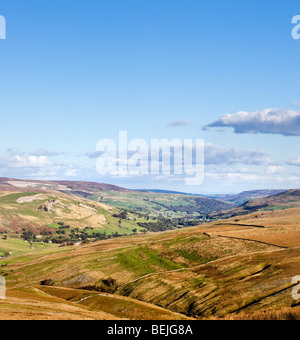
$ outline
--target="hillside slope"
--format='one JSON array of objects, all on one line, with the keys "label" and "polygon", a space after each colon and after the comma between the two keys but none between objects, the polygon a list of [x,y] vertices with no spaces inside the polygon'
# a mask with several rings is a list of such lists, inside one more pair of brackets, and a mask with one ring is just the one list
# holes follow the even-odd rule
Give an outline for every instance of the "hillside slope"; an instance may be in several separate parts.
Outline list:
[{"label": "hillside slope", "polygon": [[[10,294],[22,294],[29,289],[37,288],[52,296],[68,300],[71,296],[60,293],[60,289],[72,289],[72,299],[80,302],[83,288],[90,297],[82,301],[84,306],[98,312],[111,313],[110,302],[101,294],[113,294],[114,298],[124,297],[156,305],[169,311],[196,318],[223,317],[272,309],[289,308],[291,312],[300,302],[292,299],[292,290],[295,286],[291,279],[300,273],[300,207],[283,210],[258,212],[239,217],[238,223],[235,218],[186,229],[155,234],[139,235],[101,241],[74,248],[70,247],[66,250],[54,251],[44,250],[42,256],[35,253],[22,257],[16,257],[0,260],[1,275],[5,275]],[[46,290],[40,284],[46,280],[51,286]]]},{"label": "hillside slope", "polygon": [[296,207],[300,207],[300,189],[295,189],[279,193],[275,195],[257,199],[251,200],[243,204],[242,206],[224,211],[217,212],[211,214],[211,217],[215,219],[222,218],[228,218],[242,215],[246,215],[255,212],[266,211],[283,210],[292,208]]},{"label": "hillside slope", "polygon": [[245,191],[235,195],[221,195],[209,196],[212,198],[222,200],[233,204],[237,206],[240,206],[251,200],[252,200],[269,197],[269,196],[273,196],[286,191],[287,190],[253,190],[251,191]]},{"label": "hillside slope", "polygon": [[166,218],[178,218],[187,217],[192,218],[206,215],[213,212],[233,208],[232,204],[218,200],[198,196],[167,193],[141,192],[133,191],[111,185],[88,182],[49,181],[35,181],[0,178],[0,190],[11,191],[41,191],[50,190],[110,205],[119,209],[123,209],[152,217],[162,216]]},{"label": "hillside slope", "polygon": [[26,252],[32,248],[39,249],[54,243],[56,244],[80,242],[89,239],[103,239],[111,235],[128,235],[145,230],[137,224],[147,221],[144,219],[132,214],[127,214],[125,218],[120,218],[118,209],[102,203],[99,203],[53,191],[46,191],[33,192],[4,191],[0,192],[0,234],[2,234],[0,241],[0,256],[7,252],[11,252],[15,254]]},{"label": "hillside slope", "polygon": [[[159,231],[170,230],[196,224],[202,222],[208,213],[232,206],[217,200],[173,194],[173,195],[148,193],[138,193],[114,186],[89,182],[39,181],[28,181],[3,178],[0,181],[0,236],[0,257],[10,253],[14,255],[26,253],[32,249],[38,250],[46,248],[53,248],[53,244],[66,246],[79,243],[152,231]],[[184,217],[180,221],[178,217]]]}]

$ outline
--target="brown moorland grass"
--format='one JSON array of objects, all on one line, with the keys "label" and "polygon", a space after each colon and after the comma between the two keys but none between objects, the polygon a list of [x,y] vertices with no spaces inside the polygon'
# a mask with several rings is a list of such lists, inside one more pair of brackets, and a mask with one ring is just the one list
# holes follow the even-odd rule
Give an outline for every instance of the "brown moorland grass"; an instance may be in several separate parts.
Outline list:
[{"label": "brown moorland grass", "polygon": [[0,300],[0,320],[8,320],[17,319],[32,320],[36,319],[43,320],[112,320],[128,319],[151,320],[192,320],[190,318],[150,304],[124,297],[121,297],[109,294],[99,293],[89,291],[55,287],[36,286],[31,288],[24,288],[20,290],[8,290],[8,296],[6,300]]},{"label": "brown moorland grass", "polygon": [[[0,260],[0,264],[7,264],[1,270],[6,276],[7,284],[12,295],[11,308],[4,304],[0,304],[0,312],[5,310],[11,313],[15,309],[28,313],[23,304],[28,297],[22,296],[24,289],[35,289],[29,300],[46,302],[50,310],[57,308],[56,301],[46,299],[59,299],[60,308],[69,302],[81,311],[75,317],[94,317],[83,313],[89,312],[106,313],[115,317],[122,317],[123,303],[131,305],[132,318],[138,319],[142,316],[134,304],[138,299],[147,304],[147,309],[153,305],[162,307],[170,313],[178,313],[197,318],[232,318],[257,316],[262,312],[266,318],[272,318],[271,311],[279,318],[288,318],[288,310],[285,315],[278,313],[300,302],[292,300],[291,291],[294,285],[290,282],[293,276],[300,275],[300,244],[299,240],[300,220],[300,208],[281,211],[256,213],[236,218],[170,232],[134,236],[93,243],[76,248],[71,247],[58,253],[43,251],[43,255],[29,254],[27,260],[22,257],[18,257]],[[115,279],[120,287],[115,296],[77,290],[85,285],[91,286],[108,277]],[[52,279],[55,286],[47,290],[37,288],[41,281],[46,279]],[[36,304],[31,305],[27,306],[32,311],[46,312]],[[72,289],[62,294],[62,288]],[[88,298],[80,301],[83,293]],[[17,302],[18,298],[20,303],[19,308]],[[115,307],[109,309],[110,304]],[[166,317],[161,314],[159,318]],[[38,318],[38,313],[33,316]]]},{"label": "brown moorland grass", "polygon": [[292,308],[270,309],[262,311],[258,311],[251,313],[242,313],[235,315],[229,315],[223,318],[223,320],[253,320],[262,321],[266,320],[275,321],[287,320],[291,321],[300,320],[300,307],[296,307]]}]

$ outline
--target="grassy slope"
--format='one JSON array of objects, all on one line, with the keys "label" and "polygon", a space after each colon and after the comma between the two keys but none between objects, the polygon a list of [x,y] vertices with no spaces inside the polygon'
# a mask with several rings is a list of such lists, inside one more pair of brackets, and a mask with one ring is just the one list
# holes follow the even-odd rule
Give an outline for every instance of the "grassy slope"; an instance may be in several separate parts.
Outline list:
[{"label": "grassy slope", "polygon": [[17,291],[8,290],[6,300],[0,300],[0,320],[99,320],[126,320],[130,319],[151,320],[187,320],[191,318],[164,309],[150,304],[124,297],[118,297],[108,294],[102,294],[80,290],[61,288],[36,286],[38,287],[27,287]]},{"label": "grassy slope", "polygon": [[[1,192],[0,199],[0,214],[1,218],[0,225],[0,229],[12,231],[20,229],[30,226],[37,227],[49,227],[58,228],[57,223],[61,221],[75,228],[93,227],[93,232],[99,232],[111,234],[117,231],[120,234],[132,234],[133,229],[142,230],[136,223],[147,221],[134,215],[131,220],[124,220],[119,224],[120,218],[112,216],[117,213],[117,209],[101,203],[98,203],[56,192]],[[48,211],[38,209],[41,205],[45,204],[49,206],[49,200],[55,200]]]},{"label": "grassy slope", "polygon": [[[214,211],[218,211],[232,208],[232,205],[221,201],[194,196],[175,194],[171,194],[147,192],[132,192],[126,193],[106,192],[101,196],[103,197],[102,201],[113,206],[156,216],[160,214],[170,218],[174,218],[190,216],[198,216],[202,214],[208,214]],[[185,211],[191,211],[188,213]]]},{"label": "grassy slope", "polygon": [[234,206],[228,203],[212,199],[196,196],[184,195],[169,193],[139,192],[104,184],[85,182],[67,182],[39,181],[25,181],[0,178],[0,190],[9,190],[6,188],[11,188],[11,190],[33,191],[34,190],[53,190],[70,195],[108,204],[117,208],[124,209],[145,214],[149,214],[155,216],[161,214],[167,217],[174,218],[190,216],[198,216],[202,214],[207,214],[225,209],[229,209]]},{"label": "grassy slope", "polygon": [[[300,208],[295,208],[289,210],[257,213],[241,217],[238,222],[234,219],[192,228],[158,234],[142,235],[93,243],[85,246],[58,253],[45,251],[42,257],[34,253],[27,256],[26,260],[17,257],[1,260],[0,264],[8,264],[2,270],[2,274],[6,274],[7,284],[12,293],[22,291],[27,287],[33,287],[39,284],[41,280],[50,279],[54,280],[55,286],[76,289],[98,284],[101,280],[110,277],[116,278],[119,288],[115,296],[124,296],[160,306],[171,311],[197,317],[221,317],[231,314],[250,312],[275,307],[290,307],[298,303],[291,298],[292,285],[291,278],[299,274],[300,260],[300,218]],[[93,310],[111,312],[108,302],[110,298],[97,296],[87,299],[85,305]],[[132,314],[133,318],[139,318],[138,314]],[[120,317],[119,310],[114,315]],[[76,300],[77,291],[73,291]]]},{"label": "grassy slope", "polygon": [[41,250],[54,249],[58,247],[57,245],[49,244],[35,244],[33,250],[32,248],[28,242],[24,242],[23,240],[19,239],[12,238],[8,238],[7,240],[0,239],[0,254],[11,253],[13,253],[10,255],[15,256],[25,254],[33,251],[40,252]]},{"label": "grassy slope", "polygon": [[237,206],[240,206],[248,201],[267,197],[276,195],[285,191],[287,190],[254,190],[252,191],[245,191],[238,194],[232,195],[219,195],[211,196],[211,198],[213,198],[225,201],[233,204]]}]

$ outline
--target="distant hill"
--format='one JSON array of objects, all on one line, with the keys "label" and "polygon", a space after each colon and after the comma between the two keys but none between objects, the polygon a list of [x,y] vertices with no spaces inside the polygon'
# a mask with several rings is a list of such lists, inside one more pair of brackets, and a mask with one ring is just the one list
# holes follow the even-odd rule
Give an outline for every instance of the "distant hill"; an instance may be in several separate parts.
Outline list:
[{"label": "distant hill", "polygon": [[201,195],[195,194],[189,194],[184,192],[172,191],[168,190],[154,189],[136,189],[133,191],[140,192],[149,192],[158,193],[171,194],[188,195],[200,196]]},{"label": "distant hill", "polygon": [[252,199],[269,197],[286,191],[281,189],[277,190],[270,189],[260,190],[245,191],[238,194],[218,194],[206,195],[194,194],[183,192],[155,189],[139,189],[133,191],[142,192],[151,192],[155,193],[174,194],[192,196],[204,197],[214,199],[221,201],[227,202],[237,206],[240,206]]},{"label": "distant hill", "polygon": [[116,234],[121,235],[130,235],[144,230],[144,228],[139,226],[139,223],[147,223],[146,219],[138,216],[132,213],[121,214],[118,209],[103,203],[93,201],[54,191],[34,191],[24,192],[24,187],[22,191],[0,191],[0,234],[4,233],[15,238],[20,238],[25,231],[31,233],[24,239],[35,239],[34,235],[39,235],[41,241],[48,242],[62,243],[72,241],[83,241],[87,238],[92,239],[103,239],[107,236]]},{"label": "distant hill", "polygon": [[300,189],[296,189],[294,190],[290,190],[286,191],[270,196],[262,198],[258,198],[253,200],[248,201],[239,207],[230,210],[214,213],[211,216],[214,218],[228,218],[236,216],[245,215],[255,212],[262,211],[269,211],[284,210],[292,208],[300,207]]},{"label": "distant hill", "polygon": [[51,181],[29,180],[23,180],[7,178],[0,178],[0,190],[15,190],[16,188],[19,190],[25,189],[27,191],[31,188],[35,189],[48,190],[55,190],[59,191],[72,192],[81,191],[91,194],[96,191],[103,191],[107,190],[119,192],[130,192],[131,190],[123,188],[113,185],[93,182],[73,181]]},{"label": "distant hill", "polygon": [[259,198],[263,198],[275,195],[287,191],[285,190],[273,190],[267,189],[265,190],[259,190],[245,191],[241,193],[234,195],[214,195],[206,196],[204,197],[208,197],[221,200],[232,203],[233,204],[237,206],[238,206],[242,205],[250,200],[256,199]]},{"label": "distant hill", "polygon": [[161,216],[172,219],[177,218],[193,218],[198,217],[219,211],[233,208],[232,204],[227,202],[205,197],[179,193],[157,192],[147,192],[134,191],[112,185],[91,182],[67,181],[48,181],[20,180],[5,178],[0,178],[0,190],[31,192],[55,191],[105,204],[121,209],[144,215],[155,217]]}]

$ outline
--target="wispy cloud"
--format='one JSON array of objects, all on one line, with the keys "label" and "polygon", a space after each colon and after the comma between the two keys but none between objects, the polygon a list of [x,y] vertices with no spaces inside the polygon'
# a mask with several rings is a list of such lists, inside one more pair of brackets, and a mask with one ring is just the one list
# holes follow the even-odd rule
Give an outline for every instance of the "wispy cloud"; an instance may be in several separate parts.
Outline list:
[{"label": "wispy cloud", "polygon": [[235,114],[224,114],[221,118],[210,124],[205,126],[203,130],[207,130],[210,128],[217,128],[232,127],[237,134],[249,133],[276,134],[287,136],[300,136],[300,112],[298,111],[279,109],[265,109],[265,110],[249,113],[244,111],[240,111]]},{"label": "wispy cloud", "polygon": [[64,152],[58,152],[49,150],[39,149],[34,150],[30,152],[21,151],[17,149],[14,148],[10,148],[6,150],[6,151],[10,157],[17,156],[24,156],[26,155],[39,157],[43,156],[47,157],[51,157],[58,156],[64,154]]},{"label": "wispy cloud", "polygon": [[88,152],[84,155],[91,159],[95,159],[101,157],[104,153],[105,155],[105,151],[90,151],[92,152]]},{"label": "wispy cloud", "polygon": [[7,154],[11,157],[18,155],[19,156],[23,156],[27,153],[26,152],[18,150],[19,149],[12,148],[10,148],[6,150]]},{"label": "wispy cloud", "polygon": [[50,161],[48,157],[42,154],[47,154],[54,157],[54,153],[50,152],[36,152],[36,156],[30,153],[21,152],[17,154],[17,150],[11,149],[7,150],[8,156],[6,157],[0,157],[0,176],[7,177],[11,177],[29,179],[31,178],[36,179],[66,179],[70,178],[71,179],[77,176],[84,178],[89,176],[94,173],[93,169],[70,163],[61,163]]},{"label": "wispy cloud", "polygon": [[295,158],[297,159],[293,159],[289,161],[286,163],[287,165],[296,166],[300,167],[300,158]]},{"label": "wispy cloud", "polygon": [[48,161],[47,157],[43,156],[32,156],[26,157],[16,156],[14,157],[9,159],[8,164],[10,167],[27,168],[42,168],[50,166],[51,163]]},{"label": "wispy cloud", "polygon": [[276,165],[271,165],[266,168],[266,174],[270,175],[277,174],[282,174],[286,171],[285,167]]},{"label": "wispy cloud", "polygon": [[174,127],[187,126],[191,123],[189,121],[185,120],[180,120],[178,121],[172,122],[167,124],[167,127],[172,127],[170,128]]},{"label": "wispy cloud", "polygon": [[292,101],[292,106],[296,107],[300,107],[300,101],[294,101],[293,103]]},{"label": "wispy cloud", "polygon": [[236,148],[227,148],[219,145],[215,145],[208,142],[205,146],[205,164],[221,164],[225,165],[234,164],[257,165],[267,165],[271,163],[271,161],[265,151],[259,150],[248,150]]},{"label": "wispy cloud", "polygon": [[60,152],[57,152],[48,150],[38,149],[33,151],[30,154],[34,156],[40,157],[41,156],[51,157],[58,156],[64,153]]}]

